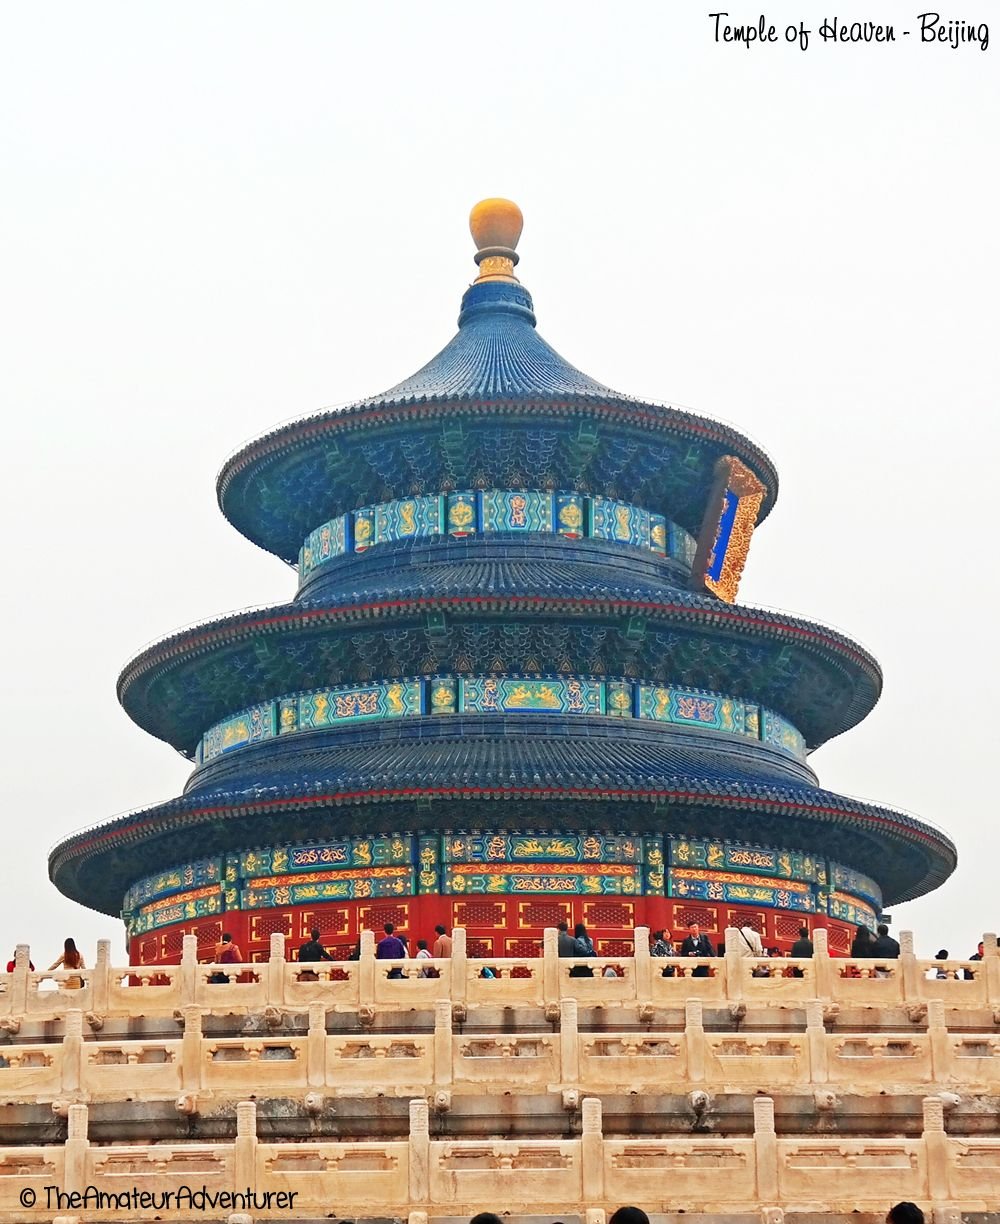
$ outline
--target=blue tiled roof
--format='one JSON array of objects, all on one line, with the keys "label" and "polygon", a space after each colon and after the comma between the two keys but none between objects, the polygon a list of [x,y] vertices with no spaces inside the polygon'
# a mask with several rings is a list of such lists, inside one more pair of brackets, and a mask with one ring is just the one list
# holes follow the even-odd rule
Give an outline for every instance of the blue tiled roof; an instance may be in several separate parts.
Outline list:
[{"label": "blue tiled roof", "polygon": [[[749,839],[781,837],[836,856],[863,840],[888,904],[909,899],[936,886],[954,869],[955,848],[945,835],[907,815],[775,775],[763,776],[760,769],[731,751],[688,751],[675,743],[658,749],[621,742],[610,765],[605,745],[587,738],[571,740],[543,735],[500,736],[357,746],[295,754],[293,767],[276,753],[269,769],[258,752],[257,784],[192,793],[64,840],[50,856],[50,875],[65,894],[112,913],[128,885],[146,869],[153,870],[183,846],[205,852],[229,844],[263,844],[329,827],[331,819],[371,827],[381,820],[373,807],[363,816],[350,815],[359,803],[393,803],[392,827],[421,819],[417,804],[425,796],[434,802],[453,801],[461,805],[461,821],[475,825],[485,818],[471,810],[477,801],[505,802],[488,816],[492,827],[531,825],[547,819],[555,804],[571,802],[580,827],[586,826],[593,803],[631,804],[633,821],[668,823],[677,831],[722,833],[728,820]],[[651,799],[664,806],[658,817],[648,805]],[[433,808],[436,828],[444,813]],[[230,827],[250,821],[240,834]]]},{"label": "blue tiled roof", "polygon": [[696,731],[630,720],[589,718],[585,727],[573,715],[509,713],[503,716],[427,717],[422,723],[384,723],[311,732],[307,738],[273,740],[216,760],[193,778],[189,792],[203,798],[216,793],[235,803],[271,789],[318,787],[324,790],[397,785],[598,785],[616,789],[686,780],[693,785],[709,784],[714,788],[749,785],[804,786],[810,795],[815,776],[808,766],[755,740],[699,735]]},{"label": "blue tiled roof", "polygon": [[536,330],[531,296],[521,285],[489,282],[474,285],[464,294],[457,335],[419,371],[382,394],[364,401],[371,404],[429,399],[497,399],[526,396],[625,398],[575,368],[551,348]]}]

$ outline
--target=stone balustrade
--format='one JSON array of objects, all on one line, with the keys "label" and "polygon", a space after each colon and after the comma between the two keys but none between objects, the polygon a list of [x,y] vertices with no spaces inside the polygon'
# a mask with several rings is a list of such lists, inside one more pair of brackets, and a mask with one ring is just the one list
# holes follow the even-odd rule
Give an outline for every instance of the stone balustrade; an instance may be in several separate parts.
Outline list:
[{"label": "stone balustrade", "polygon": [[[255,1102],[243,1101],[237,1106],[237,1132],[233,1141],[102,1145],[89,1141],[87,1105],[70,1106],[67,1139],[63,1146],[0,1148],[0,1217],[7,1219],[97,1219],[94,1205],[70,1197],[93,1187],[105,1194],[129,1194],[133,1188],[155,1195],[198,1190],[256,1196],[256,1201],[230,1201],[228,1206],[250,1217],[396,1216],[408,1210],[412,1222],[432,1208],[436,1216],[468,1217],[473,1211],[502,1207],[509,1212],[562,1218],[608,1204],[631,1202],[655,1212],[673,1212],[738,1213],[781,1202],[785,1211],[884,1212],[886,1204],[904,1199],[942,1207],[941,1220],[958,1219],[957,1212],[994,1211],[1000,1175],[1000,1138],[954,1138],[945,1132],[941,1097],[924,1098],[922,1134],[906,1139],[858,1139],[839,1136],[782,1137],[776,1134],[773,1101],[764,1095],[753,1100],[753,1134],[740,1138],[706,1135],[659,1138],[605,1136],[600,1099],[583,1099],[581,1133],[571,1138],[462,1140],[431,1138],[429,1105],[423,1099],[410,1101],[408,1136],[385,1141],[305,1141],[289,1145],[258,1138]],[[154,1213],[163,1220],[189,1220],[199,1213],[180,1199]],[[131,1218],[108,1202],[99,1218]],[[24,1190],[34,1190],[35,1208],[24,1209]],[[66,1198],[57,1202],[50,1187],[57,1187]],[[227,1218],[209,1211],[204,1218]]]},{"label": "stone balustrade", "polygon": [[563,998],[548,1031],[477,1029],[456,1033],[452,1003],[445,999],[434,1003],[432,1031],[406,1031],[404,1024],[380,1032],[359,1026],[349,1033],[329,1033],[326,1005],[310,1003],[306,1033],[282,1032],[283,1014],[271,1033],[220,1037],[203,1033],[204,1012],[194,1004],[181,1010],[182,1034],[130,1040],[90,1030],[80,1010],[65,1013],[63,1040],[0,1044],[0,1104],[75,1098],[101,1102],[121,1097],[123,1081],[144,1100],[173,1099],[183,1093],[230,1097],[249,1094],[295,1096],[318,1089],[334,1095],[406,1097],[431,1093],[686,1092],[692,1087],[749,1092],[830,1087],[868,1094],[890,1090],[924,1092],[930,1087],[1000,1095],[1000,1033],[948,1031],[942,1002],[929,1004],[925,1029],[870,1033],[827,1031],[820,1002],[807,1003],[805,1031],[705,1031],[703,1002],[694,998],[685,1004],[683,1028],[616,1026],[613,1011],[598,1031],[580,1030],[578,1001]]},{"label": "stone balustrade", "polygon": [[[464,930],[455,928],[450,961],[376,961],[373,932],[363,933],[361,959],[356,962],[321,962],[307,967],[286,960],[283,936],[272,936],[270,960],[241,966],[199,964],[195,938],[186,936],[181,964],[176,966],[112,967],[108,941],[100,941],[96,966],[85,971],[83,989],[70,989],[79,974],[30,972],[27,946],[19,945],[14,972],[0,975],[0,1018],[9,1026],[24,1020],[56,1020],[72,1008],[104,1016],[166,1015],[194,1005],[208,1012],[251,1012],[269,1008],[306,1009],[315,1001],[341,1011],[408,1008],[444,1001],[467,1007],[528,1005],[551,1010],[567,999],[607,1008],[683,1006],[689,998],[712,1004],[804,1006],[811,1002],[848,1007],[921,1007],[937,1001],[951,1009],[1000,1011],[1000,955],[995,934],[986,934],[984,960],[937,962],[915,958],[910,933],[902,932],[900,959],[886,962],[832,958],[828,953],[825,930],[815,931],[815,956],[808,960],[744,957],[729,932],[725,956],[706,960],[650,957],[647,928],[635,930],[633,956],[575,960],[558,958],[555,930],[546,930],[542,957],[475,960],[466,955]],[[225,971],[228,983],[210,980]],[[407,976],[388,976],[395,966]],[[425,969],[434,969],[439,976],[421,976]]]}]

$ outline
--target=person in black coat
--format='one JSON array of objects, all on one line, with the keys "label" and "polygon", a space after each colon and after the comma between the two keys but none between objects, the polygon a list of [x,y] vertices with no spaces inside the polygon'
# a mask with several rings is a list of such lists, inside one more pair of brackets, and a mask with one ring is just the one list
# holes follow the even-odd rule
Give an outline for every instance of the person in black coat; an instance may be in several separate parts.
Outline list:
[{"label": "person in black coat", "polygon": [[850,955],[852,959],[859,959],[871,957],[873,953],[874,940],[871,931],[863,925],[859,925],[852,942]]},{"label": "person in black coat", "polygon": [[814,954],[814,947],[813,943],[809,937],[809,932],[808,927],[804,926],[799,928],[799,937],[793,944],[790,952],[791,958],[812,958]]},{"label": "person in black coat", "polygon": [[319,929],[312,929],[310,940],[301,945],[298,951],[298,962],[308,962],[329,961],[333,960],[332,955],[320,944],[320,933]]},{"label": "person in black coat", "polygon": [[558,956],[561,958],[571,958],[577,956],[577,949],[574,937],[568,933],[568,925],[565,921],[558,924]]},{"label": "person in black coat", "polygon": [[885,959],[898,959],[900,955],[900,944],[890,936],[888,926],[884,923],[878,925],[876,938],[869,954],[872,958]]},{"label": "person in black coat", "polygon": [[[691,921],[688,925],[688,934],[682,942],[679,955],[687,957],[710,957],[714,955],[713,949],[708,937],[700,932],[699,924]],[[701,965],[694,968],[691,977],[705,977],[710,975],[709,966]]]}]

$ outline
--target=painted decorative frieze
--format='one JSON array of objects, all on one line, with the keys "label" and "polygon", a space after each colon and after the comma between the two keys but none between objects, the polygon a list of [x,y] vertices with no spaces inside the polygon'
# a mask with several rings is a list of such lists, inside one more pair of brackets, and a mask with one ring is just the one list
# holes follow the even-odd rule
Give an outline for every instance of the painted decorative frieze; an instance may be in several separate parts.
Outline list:
[{"label": "painted decorative frieze", "polygon": [[728,841],[652,835],[556,833],[535,834],[481,831],[443,834],[390,834],[248,850],[218,858],[199,859],[136,882],[123,900],[123,914],[131,936],[229,911],[256,911],[302,904],[427,895],[564,895],[665,897],[690,902],[719,903],[824,915],[873,928],[882,903],[878,887],[866,876],[850,868],[798,851]]},{"label": "painted decorative frieze", "polygon": [[806,756],[805,740],[795,727],[773,712],[725,695],[694,689],[653,685],[640,681],[567,676],[503,675],[472,677],[440,676],[381,681],[363,686],[345,686],[279,697],[273,702],[259,704],[219,722],[207,731],[196,752],[197,764],[203,765],[232,750],[281,736],[354,723],[430,715],[528,713],[635,718],[759,740],[802,761]]},{"label": "painted decorative frieze", "polygon": [[603,714],[604,690],[601,681],[572,678],[544,677],[540,678],[492,676],[459,680],[460,705],[461,711],[474,713],[529,711],[574,714]]},{"label": "painted decorative frieze", "polygon": [[299,555],[299,575],[302,580],[324,563],[351,552],[360,553],[377,546],[407,539],[449,536],[459,538],[477,534],[506,533],[558,534],[570,539],[596,538],[649,550],[662,557],[668,557],[690,569],[695,557],[696,541],[690,533],[661,514],[617,500],[565,492],[493,489],[479,492],[464,491],[403,498],[359,509],[329,521],[308,534]]}]

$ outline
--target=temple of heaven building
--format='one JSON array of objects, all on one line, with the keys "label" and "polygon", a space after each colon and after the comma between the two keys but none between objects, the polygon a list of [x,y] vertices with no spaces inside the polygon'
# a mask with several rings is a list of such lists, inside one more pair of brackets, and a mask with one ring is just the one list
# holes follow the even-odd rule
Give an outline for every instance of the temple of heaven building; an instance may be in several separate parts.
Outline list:
[{"label": "temple of heaven building", "polygon": [[562,358],[538,335],[532,299],[514,275],[522,215],[513,203],[492,199],[475,206],[471,219],[479,276],[463,296],[456,336],[418,372],[378,396],[285,425],[245,447],[226,463],[217,483],[220,508],[238,532],[298,568],[298,589],[288,604],[223,617],[163,639],[130,661],[117,682],[121,705],[138,725],[188,755],[195,766],[182,796],[67,838],[50,855],[50,877],[65,895],[126,922],[133,964],[177,961],[183,934],[195,934],[206,960],[225,929],[252,959],[266,956],[272,932],[302,941],[317,926],[326,945],[347,957],[363,930],[391,921],[413,941],[439,924],[465,926],[471,955],[533,955],[545,926],[585,921],[603,955],[629,952],[634,925],[678,930],[694,919],[716,940],[727,926],[752,923],[770,945],[785,949],[803,924],[828,928],[831,949],[847,952],[852,924],[873,925],[882,908],[931,891],[954,870],[955,848],[943,834],[905,814],[820,789],[807,754],[865,718],[880,695],[878,663],[852,640],[817,624],[733,602],[752,533],[776,501],[777,477],[768,456],[731,428],[684,411],[631,399],[595,381]]}]

